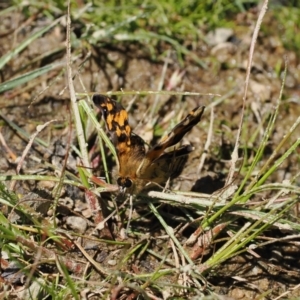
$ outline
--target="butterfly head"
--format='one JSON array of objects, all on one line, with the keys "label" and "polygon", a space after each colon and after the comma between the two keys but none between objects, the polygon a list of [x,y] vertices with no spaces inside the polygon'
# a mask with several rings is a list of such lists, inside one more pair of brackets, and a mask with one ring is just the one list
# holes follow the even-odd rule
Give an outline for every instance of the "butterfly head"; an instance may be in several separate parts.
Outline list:
[{"label": "butterfly head", "polygon": [[121,193],[126,193],[127,191],[132,189],[134,185],[133,180],[131,178],[127,177],[118,177],[117,182],[118,185]]}]

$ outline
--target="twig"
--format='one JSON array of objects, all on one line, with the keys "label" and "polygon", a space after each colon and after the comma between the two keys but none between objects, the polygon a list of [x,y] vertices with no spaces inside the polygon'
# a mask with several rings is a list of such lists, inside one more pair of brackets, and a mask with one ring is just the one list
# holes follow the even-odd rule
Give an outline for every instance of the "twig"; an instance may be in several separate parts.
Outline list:
[{"label": "twig", "polygon": [[253,59],[253,54],[259,31],[262,21],[267,9],[268,1],[269,0],[265,0],[260,11],[256,25],[254,29],[249,52],[249,58],[247,67],[246,78],[245,82],[243,100],[243,104],[241,112],[241,116],[236,140],[234,149],[231,156],[231,164],[227,178],[225,184],[226,185],[230,184],[232,182],[235,171],[236,165],[236,163],[238,159],[238,152],[240,141],[240,139],[242,128],[244,116],[246,106],[246,102],[248,89],[251,70]]}]

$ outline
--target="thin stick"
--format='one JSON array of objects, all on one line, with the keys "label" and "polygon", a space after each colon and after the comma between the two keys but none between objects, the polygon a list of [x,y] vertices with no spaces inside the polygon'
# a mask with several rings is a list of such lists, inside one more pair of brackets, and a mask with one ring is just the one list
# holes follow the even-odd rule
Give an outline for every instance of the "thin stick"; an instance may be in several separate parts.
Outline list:
[{"label": "thin stick", "polygon": [[251,42],[249,53],[249,58],[247,68],[245,84],[244,91],[243,100],[243,104],[242,108],[240,121],[236,140],[235,146],[231,156],[231,164],[229,172],[226,181],[225,185],[227,185],[231,183],[232,182],[236,166],[236,163],[238,159],[238,152],[240,141],[241,132],[242,128],[245,110],[248,89],[251,70],[253,59],[253,54],[259,31],[262,21],[267,9],[268,1],[269,0],[265,0],[260,11],[257,22],[255,26]]},{"label": "thin stick", "polygon": [[89,172],[89,165],[88,154],[85,140],[84,131],[82,125],[79,111],[77,103],[75,89],[74,89],[72,72],[71,63],[71,44],[70,39],[71,31],[70,4],[70,0],[68,0],[68,4],[67,25],[66,46],[67,66],[67,77],[70,96],[72,111],[74,116],[77,135],[79,146],[81,152],[81,156],[84,166],[87,167],[87,171]]}]

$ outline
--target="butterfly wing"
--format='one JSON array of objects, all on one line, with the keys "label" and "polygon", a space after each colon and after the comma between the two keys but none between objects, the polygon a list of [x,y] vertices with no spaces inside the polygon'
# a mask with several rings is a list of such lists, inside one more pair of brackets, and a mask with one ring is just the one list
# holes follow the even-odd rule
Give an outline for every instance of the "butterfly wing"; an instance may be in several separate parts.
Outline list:
[{"label": "butterfly wing", "polygon": [[106,125],[111,137],[111,139],[116,148],[118,154],[124,154],[130,151],[131,141],[131,128],[128,122],[128,115],[126,111],[121,104],[103,95],[99,94],[95,94],[93,97],[93,101],[96,106],[101,109],[102,115],[105,121]]},{"label": "butterfly wing", "polygon": [[135,179],[136,175],[136,170],[145,156],[145,148],[143,139],[136,135],[132,135],[132,130],[128,122],[128,114],[121,104],[104,95],[98,94],[93,95],[93,101],[96,106],[100,108],[112,141],[116,149],[119,165],[119,174],[120,178],[125,178],[127,177]]},{"label": "butterfly wing", "polygon": [[185,145],[173,151],[168,152],[164,153],[147,167],[146,175],[148,175],[148,180],[156,183],[161,184],[165,183],[169,178],[172,179],[178,177],[181,173],[186,163],[188,158],[188,154],[193,151],[193,147],[189,145]]},{"label": "butterfly wing", "polygon": [[205,108],[204,106],[199,106],[192,110],[181,122],[177,124],[165,138],[158,144],[148,151],[144,160],[146,163],[140,165],[137,171],[140,178],[148,181],[149,182],[154,182],[160,184],[164,183],[169,178],[175,178],[180,174],[187,160],[187,156],[193,149],[190,145],[185,145],[179,148],[169,152],[163,152],[168,148],[178,143],[184,136],[187,133],[200,121]]},{"label": "butterfly wing", "polygon": [[151,149],[148,152],[146,156],[151,162],[155,161],[157,159],[164,153],[165,149],[166,149],[178,143],[184,136],[187,133],[200,121],[205,108],[205,106],[199,106],[194,109],[179,123],[174,127],[166,137],[155,146]]}]

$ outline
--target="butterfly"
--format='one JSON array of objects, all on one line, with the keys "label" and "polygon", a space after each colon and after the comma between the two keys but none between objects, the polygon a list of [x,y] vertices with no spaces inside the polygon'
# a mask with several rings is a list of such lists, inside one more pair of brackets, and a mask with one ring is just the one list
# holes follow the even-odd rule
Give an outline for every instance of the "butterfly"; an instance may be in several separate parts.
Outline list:
[{"label": "butterfly", "polygon": [[174,178],[178,176],[182,170],[186,155],[194,149],[189,145],[184,145],[174,150],[167,152],[164,150],[178,143],[200,120],[205,108],[204,106],[199,106],[194,109],[165,136],[158,144],[146,151],[144,140],[139,136],[133,133],[128,121],[128,114],[121,104],[110,98],[104,95],[98,94],[93,94],[93,101],[96,107],[100,108],[104,120],[112,142],[116,150],[118,162],[118,168],[116,181],[119,187],[121,193],[137,194],[155,184],[158,185],[164,184],[170,178]]}]

